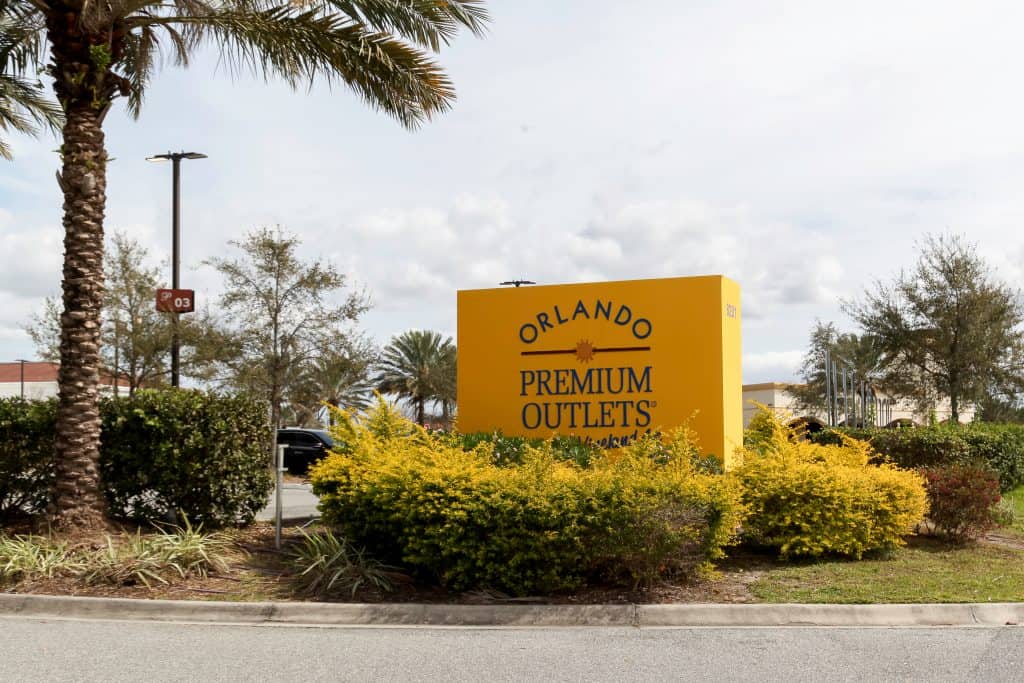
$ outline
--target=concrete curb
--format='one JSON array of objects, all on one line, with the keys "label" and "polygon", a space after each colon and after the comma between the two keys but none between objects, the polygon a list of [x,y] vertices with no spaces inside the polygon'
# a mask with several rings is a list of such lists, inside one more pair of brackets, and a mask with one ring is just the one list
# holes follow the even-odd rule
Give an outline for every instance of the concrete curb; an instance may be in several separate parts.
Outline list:
[{"label": "concrete curb", "polygon": [[643,626],[849,626],[907,627],[912,626],[996,626],[1024,624],[1024,603],[961,603],[957,604],[880,604],[858,605],[806,604],[764,604],[742,605],[705,604],[697,605],[638,605],[638,623]]},{"label": "concrete curb", "polygon": [[752,605],[708,604],[634,605],[484,605],[263,602],[244,603],[0,594],[0,617],[19,617],[265,625],[349,626],[353,625],[402,626],[536,626],[732,627],[831,626],[884,627],[935,626],[999,626],[1024,624],[1024,603],[857,605],[762,604]]}]

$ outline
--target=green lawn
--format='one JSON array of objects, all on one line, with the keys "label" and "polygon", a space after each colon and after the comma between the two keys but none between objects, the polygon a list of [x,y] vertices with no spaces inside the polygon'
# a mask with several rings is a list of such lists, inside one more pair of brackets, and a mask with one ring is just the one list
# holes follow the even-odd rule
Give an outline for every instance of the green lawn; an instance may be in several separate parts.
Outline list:
[{"label": "green lawn", "polygon": [[763,602],[830,603],[916,603],[1024,601],[1024,551],[986,545],[954,548],[931,539],[920,538],[885,559],[853,561],[835,560],[770,568],[749,587],[756,598]]}]

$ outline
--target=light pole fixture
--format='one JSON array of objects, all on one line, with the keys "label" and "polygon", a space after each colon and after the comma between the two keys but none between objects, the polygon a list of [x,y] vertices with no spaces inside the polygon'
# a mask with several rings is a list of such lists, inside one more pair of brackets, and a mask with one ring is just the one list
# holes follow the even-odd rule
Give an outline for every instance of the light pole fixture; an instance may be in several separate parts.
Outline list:
[{"label": "light pole fixture", "polygon": [[[179,289],[180,261],[180,163],[182,159],[204,159],[208,157],[204,154],[192,152],[183,152],[173,153],[169,152],[145,158],[153,162],[171,161],[173,165],[172,184],[172,289]],[[178,387],[180,374],[179,362],[180,342],[178,327],[179,313],[174,313],[174,318],[171,353],[171,387]]]}]

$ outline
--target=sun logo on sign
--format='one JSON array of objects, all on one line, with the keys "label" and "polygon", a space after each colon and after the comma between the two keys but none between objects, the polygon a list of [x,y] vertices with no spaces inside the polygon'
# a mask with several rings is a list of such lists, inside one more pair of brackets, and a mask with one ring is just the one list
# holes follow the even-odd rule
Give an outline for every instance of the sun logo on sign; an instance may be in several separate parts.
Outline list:
[{"label": "sun logo on sign", "polygon": [[581,340],[576,344],[575,354],[579,362],[584,363],[590,362],[594,357],[596,350],[595,344],[587,340]]}]

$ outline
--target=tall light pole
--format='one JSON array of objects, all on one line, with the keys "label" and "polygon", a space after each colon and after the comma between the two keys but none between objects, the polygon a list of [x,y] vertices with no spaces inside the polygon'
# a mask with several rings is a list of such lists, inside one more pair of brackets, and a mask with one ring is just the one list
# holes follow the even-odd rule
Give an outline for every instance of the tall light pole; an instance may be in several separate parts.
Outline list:
[{"label": "tall light pole", "polygon": [[[147,157],[147,161],[159,162],[171,160],[173,165],[172,186],[172,289],[178,289],[180,285],[179,281],[180,269],[180,163],[182,159],[204,159],[208,157],[204,154],[192,152],[183,152],[169,153]],[[171,353],[171,387],[179,387],[179,360],[180,340],[178,328],[179,313],[174,313],[174,318]]]}]

